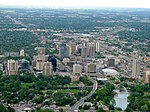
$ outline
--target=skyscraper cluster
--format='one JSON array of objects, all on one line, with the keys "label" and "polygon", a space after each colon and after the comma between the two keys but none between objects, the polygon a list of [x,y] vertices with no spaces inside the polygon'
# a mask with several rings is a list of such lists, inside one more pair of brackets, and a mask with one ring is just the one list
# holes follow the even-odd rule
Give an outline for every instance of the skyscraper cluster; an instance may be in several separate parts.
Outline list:
[{"label": "skyscraper cluster", "polygon": [[41,47],[38,47],[36,48],[37,52],[38,55],[37,55],[33,57],[32,66],[36,71],[37,73],[42,74],[48,76],[52,75],[54,70],[54,72],[57,71],[53,69],[57,69],[52,65],[54,64],[52,60],[51,62],[48,56],[49,55],[45,55],[45,48]]}]

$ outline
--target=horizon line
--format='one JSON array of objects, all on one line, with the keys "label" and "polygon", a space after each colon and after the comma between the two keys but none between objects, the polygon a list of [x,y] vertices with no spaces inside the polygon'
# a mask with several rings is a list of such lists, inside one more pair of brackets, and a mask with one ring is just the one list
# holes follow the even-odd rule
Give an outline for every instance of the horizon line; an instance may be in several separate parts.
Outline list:
[{"label": "horizon line", "polygon": [[25,6],[21,5],[23,6],[13,5],[6,5],[0,4],[0,8],[9,8],[7,9],[11,8],[9,9],[13,8],[17,8],[32,9],[38,8],[41,9],[108,9],[106,8],[111,9],[150,9],[150,8],[142,7],[121,7],[117,6],[113,7],[107,6],[78,6],[74,7],[68,6]]}]

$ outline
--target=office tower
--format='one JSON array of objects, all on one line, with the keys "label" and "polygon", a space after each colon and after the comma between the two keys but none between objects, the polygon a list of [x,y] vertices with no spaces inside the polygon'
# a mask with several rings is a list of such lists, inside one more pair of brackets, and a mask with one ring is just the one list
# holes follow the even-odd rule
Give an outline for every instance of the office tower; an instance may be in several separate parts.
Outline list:
[{"label": "office tower", "polygon": [[87,58],[89,54],[89,48],[85,46],[82,46],[81,51],[81,57],[83,58]]},{"label": "office tower", "polygon": [[24,70],[28,70],[29,68],[29,61],[28,61],[24,59],[22,59],[21,62],[21,69]]},{"label": "office tower", "polygon": [[107,64],[108,67],[112,67],[115,66],[115,59],[108,59]]},{"label": "office tower", "polygon": [[95,55],[96,49],[94,44],[90,44],[89,47],[89,57],[95,57]]},{"label": "office tower", "polygon": [[43,47],[37,47],[37,51],[38,55],[45,55],[45,48]]},{"label": "office tower", "polygon": [[100,42],[96,42],[95,44],[96,50],[96,52],[100,52]]},{"label": "office tower", "polygon": [[43,75],[47,76],[51,76],[53,72],[52,67],[52,63],[50,62],[44,62],[43,67]]},{"label": "office tower", "polygon": [[69,45],[66,45],[66,57],[72,56],[71,55],[71,50]]},{"label": "office tower", "polygon": [[150,84],[150,70],[148,71],[146,71],[145,78],[145,82]]},{"label": "office tower", "polygon": [[133,59],[132,68],[132,77],[137,78],[135,77],[140,76],[140,65],[138,60],[137,59]]},{"label": "office tower", "polygon": [[60,43],[59,50],[59,55],[60,59],[66,58],[67,56],[66,57],[67,53],[66,54],[67,50],[66,44],[62,43],[61,45]]},{"label": "office tower", "polygon": [[20,51],[20,56],[23,57],[25,56],[25,53],[23,49],[21,50]]},{"label": "office tower", "polygon": [[36,61],[36,70],[38,71],[42,71],[43,69],[43,60],[41,58],[37,58]]},{"label": "office tower", "polygon": [[9,75],[13,75],[17,74],[18,70],[18,61],[12,60],[8,60],[7,64],[8,72]]},{"label": "office tower", "polygon": [[94,63],[90,63],[88,64],[87,65],[87,72],[90,73],[96,73],[96,65]]},{"label": "office tower", "polygon": [[82,72],[82,66],[79,64],[74,64],[73,67],[73,73],[77,75],[80,75]]},{"label": "office tower", "polygon": [[74,55],[74,54],[76,50],[76,43],[75,42],[71,42],[69,43],[70,51],[70,55]]},{"label": "office tower", "polygon": [[48,62],[51,62],[52,63],[53,71],[54,72],[56,72],[57,66],[57,59],[53,56],[49,56],[48,58]]}]

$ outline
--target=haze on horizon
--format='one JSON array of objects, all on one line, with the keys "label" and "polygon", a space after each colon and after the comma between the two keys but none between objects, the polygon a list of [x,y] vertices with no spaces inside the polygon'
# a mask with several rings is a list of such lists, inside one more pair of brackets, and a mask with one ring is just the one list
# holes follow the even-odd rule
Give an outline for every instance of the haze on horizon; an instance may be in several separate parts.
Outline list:
[{"label": "haze on horizon", "polygon": [[34,7],[68,7],[73,8],[90,7],[117,7],[134,8],[150,8],[150,0],[0,0],[0,5],[3,6],[3,5],[6,6],[17,6]]}]

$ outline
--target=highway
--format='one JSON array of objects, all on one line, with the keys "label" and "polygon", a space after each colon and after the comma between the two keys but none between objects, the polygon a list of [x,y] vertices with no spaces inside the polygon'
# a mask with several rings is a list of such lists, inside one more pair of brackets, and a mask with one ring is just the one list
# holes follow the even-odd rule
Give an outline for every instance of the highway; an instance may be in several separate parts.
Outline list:
[{"label": "highway", "polygon": [[83,104],[84,103],[84,99],[85,100],[93,95],[93,94],[97,89],[97,81],[88,76],[88,79],[93,82],[93,87],[90,93],[86,96],[82,98],[78,101],[70,108],[70,112],[75,112],[75,110],[78,110],[79,106]]}]

